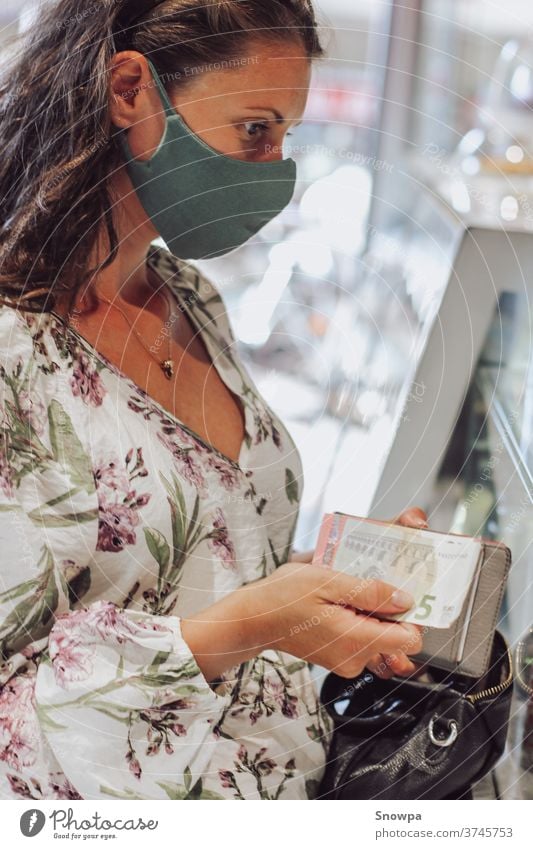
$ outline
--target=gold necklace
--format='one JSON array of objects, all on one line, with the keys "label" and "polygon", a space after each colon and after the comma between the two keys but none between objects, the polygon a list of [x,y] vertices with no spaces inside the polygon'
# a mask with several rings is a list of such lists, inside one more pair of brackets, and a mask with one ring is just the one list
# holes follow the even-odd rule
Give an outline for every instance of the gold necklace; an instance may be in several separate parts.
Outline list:
[{"label": "gold necklace", "polygon": [[[174,362],[171,356],[171,338],[169,333],[168,335],[168,358],[161,361],[154,357],[150,349],[146,347],[145,343],[140,335],[135,329],[128,316],[122,309],[104,296],[100,295],[97,295],[98,299],[102,300],[121,312],[126,319],[130,327],[135,334],[139,341],[152,358],[158,363],[166,377],[170,380],[174,373]],[[170,314],[167,322],[178,314],[170,307]],[[165,300],[169,303],[165,294]]]}]

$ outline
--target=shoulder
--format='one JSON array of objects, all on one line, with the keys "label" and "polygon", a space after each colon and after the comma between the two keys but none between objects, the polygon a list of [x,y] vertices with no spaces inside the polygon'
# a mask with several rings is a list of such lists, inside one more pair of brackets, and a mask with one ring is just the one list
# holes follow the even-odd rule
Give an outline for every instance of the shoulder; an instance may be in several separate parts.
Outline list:
[{"label": "shoulder", "polygon": [[15,379],[24,379],[31,383],[32,393],[38,393],[48,391],[53,394],[57,385],[56,373],[60,371],[60,357],[54,339],[50,314],[25,312],[5,305],[0,305],[0,376],[3,382],[12,386]]},{"label": "shoulder", "polygon": [[33,341],[29,325],[21,312],[6,305],[0,305],[0,351],[1,363],[5,366],[10,360],[30,353],[33,349]]},{"label": "shoulder", "polygon": [[[24,452],[24,435],[29,427],[31,435],[39,438],[31,448],[50,452],[56,458],[58,440],[69,434],[72,450],[88,437],[90,425],[88,407],[100,405],[105,394],[105,387],[100,389],[99,376],[89,363],[81,360],[72,340],[51,313],[30,313],[2,305],[0,309],[0,423],[10,431],[12,448],[16,441],[17,451]],[[18,435],[22,438],[18,441],[14,438]]]},{"label": "shoulder", "polygon": [[28,378],[34,359],[35,342],[32,331],[32,323],[33,315],[28,322],[26,314],[3,304],[0,308],[0,376],[4,390],[7,388],[13,394],[17,385],[21,383]]},{"label": "shoulder", "polygon": [[4,558],[2,576],[6,588],[17,588],[11,597],[20,601],[19,608],[5,610],[21,627],[13,627],[11,637],[18,644],[25,634],[26,642],[32,642],[36,632],[42,637],[47,619],[39,619],[40,607],[51,615],[57,603],[66,604],[66,573],[62,569],[78,569],[77,558],[87,558],[96,549],[99,521],[99,508],[95,477],[85,435],[88,431],[65,391],[60,371],[55,369],[54,345],[49,330],[48,314],[29,314],[4,305],[0,307],[0,536]]}]

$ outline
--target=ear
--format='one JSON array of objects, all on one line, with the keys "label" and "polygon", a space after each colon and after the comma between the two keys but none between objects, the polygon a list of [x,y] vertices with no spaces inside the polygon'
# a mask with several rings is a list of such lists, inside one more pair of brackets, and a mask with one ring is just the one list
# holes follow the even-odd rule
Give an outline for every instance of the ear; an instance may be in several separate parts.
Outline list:
[{"label": "ear", "polygon": [[157,97],[154,97],[154,82],[148,63],[144,55],[136,51],[121,51],[112,58],[109,70],[109,110],[112,123],[118,127],[125,128],[131,127],[141,119],[161,110],[157,108]]}]

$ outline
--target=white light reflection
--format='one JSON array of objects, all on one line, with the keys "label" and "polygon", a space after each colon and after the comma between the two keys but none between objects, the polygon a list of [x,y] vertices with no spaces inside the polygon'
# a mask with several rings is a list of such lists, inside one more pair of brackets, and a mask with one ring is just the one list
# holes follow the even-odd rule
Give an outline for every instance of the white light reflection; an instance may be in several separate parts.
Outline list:
[{"label": "white light reflection", "polygon": [[510,145],[507,149],[505,154],[508,161],[514,164],[517,164],[523,161],[524,157],[524,152],[522,148],[518,145]]},{"label": "white light reflection", "polygon": [[502,218],[507,221],[511,221],[517,219],[519,208],[518,202],[516,197],[510,195],[503,198],[500,205],[500,213]]},{"label": "white light reflection", "polygon": [[370,205],[372,186],[372,177],[366,169],[353,165],[343,165],[330,174],[314,182],[305,192],[300,203],[300,213],[304,221],[319,223],[323,234],[324,242],[333,248],[349,255],[356,255],[364,245],[366,223]]},{"label": "white light reflection", "polygon": [[462,181],[456,180],[452,180],[450,184],[450,198],[453,206],[456,211],[462,213],[468,213],[471,209],[471,202],[468,190],[466,186]]},{"label": "white light reflection", "polygon": [[297,247],[294,242],[286,241],[273,246],[269,253],[270,263],[260,284],[245,291],[241,299],[237,316],[235,320],[235,330],[240,340],[248,345],[259,346],[264,345],[270,336],[272,316],[291,278],[297,257]]}]

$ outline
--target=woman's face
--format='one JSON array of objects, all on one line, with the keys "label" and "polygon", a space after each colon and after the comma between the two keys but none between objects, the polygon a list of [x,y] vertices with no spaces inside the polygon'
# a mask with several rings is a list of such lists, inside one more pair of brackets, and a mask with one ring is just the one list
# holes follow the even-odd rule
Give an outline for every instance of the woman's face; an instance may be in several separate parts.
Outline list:
[{"label": "woman's face", "polygon": [[[289,43],[252,40],[245,55],[222,68],[206,66],[185,68],[177,81],[179,88],[170,97],[172,103],[190,129],[215,150],[238,159],[261,162],[283,159],[282,145],[291,128],[301,122],[307,100],[312,65],[299,41]],[[123,51],[114,57],[112,66],[110,108],[112,122],[119,127],[130,128],[128,139],[133,156],[147,160],[157,148],[163,132],[165,119],[157,89],[144,56],[136,51]]]}]

